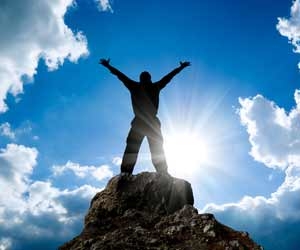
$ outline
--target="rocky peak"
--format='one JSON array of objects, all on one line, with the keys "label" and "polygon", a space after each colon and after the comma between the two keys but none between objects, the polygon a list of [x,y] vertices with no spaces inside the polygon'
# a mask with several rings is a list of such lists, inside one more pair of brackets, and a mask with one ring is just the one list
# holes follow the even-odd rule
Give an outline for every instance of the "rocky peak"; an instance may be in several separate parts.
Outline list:
[{"label": "rocky peak", "polygon": [[240,250],[245,249],[254,250],[262,248],[252,241],[249,237],[247,233],[236,231],[219,223],[212,214],[198,214],[197,210],[193,206],[194,201],[191,185],[187,181],[156,173],[151,173],[145,172],[137,175],[119,175],[112,178],[108,183],[104,190],[95,195],[91,202],[90,208],[85,218],[85,225],[81,234],[69,242],[60,247],[60,250],[105,250],[111,249],[134,250],[192,249],[199,249],[203,250],[234,249]]}]

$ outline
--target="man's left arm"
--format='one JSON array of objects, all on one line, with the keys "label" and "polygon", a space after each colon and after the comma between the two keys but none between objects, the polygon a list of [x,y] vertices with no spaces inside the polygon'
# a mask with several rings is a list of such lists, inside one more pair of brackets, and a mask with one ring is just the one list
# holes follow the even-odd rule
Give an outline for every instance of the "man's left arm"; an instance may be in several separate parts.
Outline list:
[{"label": "man's left arm", "polygon": [[180,66],[176,68],[166,75],[160,80],[155,84],[158,84],[159,89],[161,89],[165,87],[172,79],[175,75],[177,75],[180,71],[186,67],[191,65],[190,62],[184,61],[185,62],[180,62]]}]

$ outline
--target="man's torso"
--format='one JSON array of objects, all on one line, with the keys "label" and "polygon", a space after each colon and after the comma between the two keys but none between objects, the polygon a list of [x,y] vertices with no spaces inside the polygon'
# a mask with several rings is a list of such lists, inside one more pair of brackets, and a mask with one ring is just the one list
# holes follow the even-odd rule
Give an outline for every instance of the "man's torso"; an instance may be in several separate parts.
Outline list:
[{"label": "man's torso", "polygon": [[157,85],[158,84],[148,83],[146,84],[144,83],[140,84],[136,84],[134,88],[130,89],[132,105],[135,116],[140,118],[143,120],[149,120],[153,119],[156,115],[158,110],[159,104],[159,95],[160,91]]}]

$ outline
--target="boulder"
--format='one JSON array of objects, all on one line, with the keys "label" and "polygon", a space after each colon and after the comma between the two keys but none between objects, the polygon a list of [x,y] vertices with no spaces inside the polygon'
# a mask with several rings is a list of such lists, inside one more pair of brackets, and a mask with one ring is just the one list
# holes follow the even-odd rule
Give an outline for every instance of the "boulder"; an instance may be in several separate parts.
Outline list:
[{"label": "boulder", "polygon": [[263,249],[249,238],[248,233],[236,231],[218,222],[212,214],[198,214],[197,209],[193,207],[194,200],[191,185],[187,181],[166,175],[145,172],[137,175],[119,175],[112,178],[108,183],[105,189],[97,194],[92,200],[89,210],[85,218],[85,223],[84,228],[81,234],[59,248],[61,250],[136,250],[182,250],[235,250],[254,250]]}]

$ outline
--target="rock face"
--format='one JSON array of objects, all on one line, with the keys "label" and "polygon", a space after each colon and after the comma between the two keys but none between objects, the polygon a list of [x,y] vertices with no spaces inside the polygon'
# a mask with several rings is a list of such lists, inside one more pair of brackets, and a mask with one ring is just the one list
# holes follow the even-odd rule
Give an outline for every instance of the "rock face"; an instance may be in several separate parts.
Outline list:
[{"label": "rock face", "polygon": [[254,250],[262,248],[252,241],[246,232],[238,232],[219,223],[212,214],[198,214],[197,210],[193,206],[194,200],[191,185],[186,181],[168,176],[152,173],[145,172],[134,176],[123,176],[119,175],[112,178],[105,189],[97,194],[92,200],[89,211],[85,218],[85,225],[81,234],[59,248],[61,250],[173,250],[244,250]]}]

